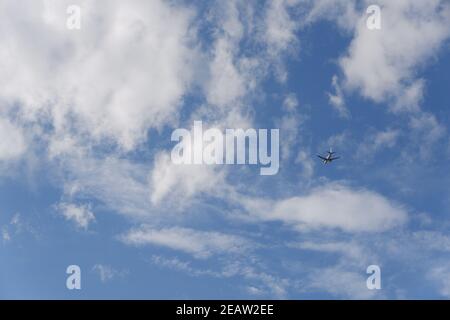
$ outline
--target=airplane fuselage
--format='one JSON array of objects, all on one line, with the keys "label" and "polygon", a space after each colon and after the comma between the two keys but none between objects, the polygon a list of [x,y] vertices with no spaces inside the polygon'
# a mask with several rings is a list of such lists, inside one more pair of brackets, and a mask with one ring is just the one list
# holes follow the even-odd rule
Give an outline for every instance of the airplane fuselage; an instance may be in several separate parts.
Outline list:
[{"label": "airplane fuselage", "polygon": [[340,158],[338,157],[333,157],[334,152],[330,151],[332,150],[330,149],[325,157],[323,157],[319,155],[317,156],[322,159],[323,163],[326,164],[330,163],[335,160]]},{"label": "airplane fuselage", "polygon": [[327,164],[332,162],[332,153],[329,152],[328,155],[327,154],[325,161],[324,159],[324,164]]}]

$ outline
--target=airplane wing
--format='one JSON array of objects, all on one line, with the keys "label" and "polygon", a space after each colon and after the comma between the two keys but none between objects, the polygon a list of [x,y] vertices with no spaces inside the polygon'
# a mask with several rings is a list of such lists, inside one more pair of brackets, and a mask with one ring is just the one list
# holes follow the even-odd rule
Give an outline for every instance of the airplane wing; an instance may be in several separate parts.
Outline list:
[{"label": "airplane wing", "polygon": [[317,155],[319,158],[323,160],[328,160],[326,158],[319,155]]},{"label": "airplane wing", "polygon": [[334,161],[333,160],[341,159],[340,158],[340,157],[335,157],[328,160]]}]

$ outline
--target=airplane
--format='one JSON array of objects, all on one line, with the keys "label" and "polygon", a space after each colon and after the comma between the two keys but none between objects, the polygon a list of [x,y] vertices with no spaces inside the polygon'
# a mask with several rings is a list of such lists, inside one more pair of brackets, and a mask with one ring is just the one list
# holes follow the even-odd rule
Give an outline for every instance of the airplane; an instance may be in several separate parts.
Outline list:
[{"label": "airplane", "polygon": [[320,156],[322,155],[316,155],[321,159],[322,159],[324,164],[326,164],[330,163],[335,160],[339,159],[341,157],[334,157],[332,156],[336,153],[334,152],[333,152],[331,148],[330,149],[327,153],[326,157]]}]

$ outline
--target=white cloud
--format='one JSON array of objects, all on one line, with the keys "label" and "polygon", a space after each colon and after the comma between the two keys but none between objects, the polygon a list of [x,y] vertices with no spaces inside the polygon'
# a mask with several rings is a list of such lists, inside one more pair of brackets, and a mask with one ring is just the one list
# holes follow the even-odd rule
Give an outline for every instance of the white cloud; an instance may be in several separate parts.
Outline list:
[{"label": "white cloud", "polygon": [[387,131],[379,132],[374,136],[373,143],[375,146],[375,148],[378,148],[382,146],[386,146],[390,148],[391,148],[395,146],[396,142],[399,132],[395,130],[385,130]]},{"label": "white cloud", "polygon": [[110,281],[114,278],[118,276],[122,276],[126,273],[122,271],[119,271],[108,265],[98,264],[97,264],[93,266],[92,270],[97,273],[100,278],[101,282],[105,283],[106,282]]},{"label": "white cloud", "polygon": [[450,265],[448,264],[443,264],[443,265],[436,267],[433,268],[428,272],[427,277],[434,282],[439,286],[439,292],[442,296],[446,298],[450,298],[450,277],[448,276],[450,273]]},{"label": "white cloud", "polygon": [[413,239],[417,242],[419,247],[425,247],[427,251],[429,250],[433,250],[446,252],[450,252],[450,237],[439,232],[435,231],[417,231],[412,234]]},{"label": "white cloud", "polygon": [[350,131],[346,130],[342,132],[331,136],[327,139],[326,144],[322,144],[321,148],[327,151],[330,147],[335,150],[338,149],[342,152],[345,150],[353,150],[354,139],[351,134]]},{"label": "white cloud", "polygon": [[275,122],[275,127],[280,129],[281,134],[281,138],[283,142],[281,145],[281,154],[282,160],[286,160],[290,158],[292,152],[291,152],[300,141],[301,137],[299,133],[304,120],[298,111],[298,102],[297,98],[295,94],[291,93],[286,96],[283,101],[282,108],[284,112],[283,116]]},{"label": "white cloud", "polygon": [[328,93],[329,101],[329,102],[342,118],[348,118],[350,114],[348,108],[346,107],[344,98],[343,93],[338,81],[338,78],[335,74],[332,79],[332,85],[334,92],[335,93]]},{"label": "white cloud", "polygon": [[366,285],[366,278],[364,273],[358,273],[353,271],[349,271],[346,269],[339,266],[335,267],[320,269],[312,273],[309,279],[308,288],[308,292],[312,292],[315,289],[324,290],[335,296],[350,299],[370,299],[376,297],[376,290],[369,290]]},{"label": "white cloud", "polygon": [[345,257],[347,263],[351,262],[355,262],[364,265],[367,261],[367,255],[363,247],[356,242],[344,242],[340,241],[332,242],[316,242],[306,241],[302,242],[293,244],[294,247],[299,249],[330,253],[334,253]]},{"label": "white cloud", "polygon": [[262,25],[264,31],[262,37],[264,45],[265,44],[268,56],[274,62],[273,67],[277,80],[284,83],[289,75],[284,64],[282,61],[282,57],[287,54],[294,54],[297,50],[299,46],[299,42],[296,33],[300,26],[299,19],[292,13],[295,13],[295,7],[299,1],[295,0],[275,0],[273,1],[269,1],[265,10],[265,16]]},{"label": "white cloud", "polygon": [[295,111],[299,104],[297,97],[295,93],[290,93],[284,98],[283,105],[283,109],[288,112],[293,111]]},{"label": "white cloud", "polygon": [[1,232],[2,230],[2,238],[3,242],[9,242],[11,240],[11,236],[6,226],[3,226]]},{"label": "white cloud", "polygon": [[[176,124],[185,95],[196,80],[197,70],[204,84],[206,102],[220,109],[218,124],[250,121],[244,101],[273,64],[280,81],[286,79],[286,71],[279,66],[282,54],[296,48],[298,41],[295,34],[298,26],[290,10],[298,2],[293,0],[270,1],[261,14],[240,10],[244,5],[234,1],[226,1],[219,30],[214,30],[212,46],[202,53],[197,50],[192,11],[174,4],[157,0],[149,2],[134,0],[127,3],[118,1],[102,2],[82,1],[82,30],[74,32],[65,29],[65,1],[29,1],[24,4],[0,2],[0,67],[7,76],[0,81],[0,99],[10,109],[17,108],[19,121],[9,119],[0,120],[0,136],[8,136],[8,142],[0,146],[0,160],[17,158],[26,151],[27,124],[32,123],[55,129],[48,138],[50,156],[60,160],[69,199],[58,206],[65,218],[85,229],[96,219],[89,206],[73,204],[72,197],[83,196],[94,197],[116,211],[159,220],[153,214],[163,204],[185,205],[198,195],[216,195],[233,204],[230,195],[236,192],[226,181],[226,171],[212,166],[175,166],[166,152],[156,152],[152,169],[151,163],[139,165],[114,154],[92,159],[89,148],[91,143],[102,143],[108,153],[112,142],[125,150],[135,150],[137,145],[147,139],[147,129]],[[411,22],[414,28],[399,50],[390,48],[392,40],[403,36],[403,19],[398,25],[392,22],[396,13],[404,18],[405,1],[398,4],[389,4],[388,26],[394,34],[388,39],[370,38],[376,42],[371,44],[382,57],[375,57],[361,49],[364,36],[357,25],[351,48],[341,62],[345,78],[333,77],[330,101],[343,116],[346,112],[342,87],[359,90],[367,97],[376,100],[376,90],[395,98],[393,110],[415,110],[421,99],[425,82],[416,78],[415,67],[433,55],[444,37],[444,32],[431,39],[433,44],[415,55],[415,37],[422,32],[427,36],[444,23],[431,12],[429,20],[423,18],[421,23]],[[337,229],[347,232],[379,232],[403,225],[407,219],[407,211],[376,192],[332,184],[312,190],[309,194],[273,201],[257,200],[260,204],[244,203],[250,213],[264,220],[281,221],[299,230]],[[143,227],[131,230],[121,238],[126,243],[136,245],[158,245],[188,253],[197,258],[248,252],[248,241],[237,236],[214,231],[202,231],[179,227]],[[247,266],[227,266],[218,276],[238,275],[253,283],[245,288],[255,294],[270,293],[278,297],[287,296],[288,281]],[[370,297],[360,286],[362,276],[342,269],[328,269],[313,283],[315,288],[324,288],[333,293],[343,292],[348,297]],[[295,144],[301,119],[296,111],[298,104],[296,97],[290,93],[283,105],[286,116],[279,122],[289,135],[284,146]],[[338,23],[349,31],[354,24],[350,18],[355,18],[354,2],[319,0],[310,17],[322,15],[336,3],[339,8]],[[426,142],[435,141],[445,134],[434,117],[423,115],[410,120],[410,129],[422,133]],[[315,244],[307,241],[300,246],[304,249],[342,254],[353,259],[362,254],[361,248],[341,242]],[[390,130],[373,135],[373,152],[381,148],[394,146],[397,140],[396,132]],[[297,161],[302,163],[304,177],[313,177],[314,164],[306,147],[298,151]],[[100,264],[93,267],[103,282],[111,279],[118,273],[112,267]],[[194,269],[184,262],[174,259],[163,263],[190,272]],[[347,143],[348,134],[333,138],[331,145]],[[2,237],[7,240],[14,234],[8,229],[2,229]],[[265,48],[256,53],[246,50],[246,46],[253,48]],[[18,24],[17,18],[22,12],[25,24]],[[253,32],[261,32],[256,40],[252,42]],[[414,57],[401,61],[406,52]],[[263,21],[251,24],[262,16]],[[360,62],[365,68],[357,69]],[[436,9],[435,0],[430,6]]]},{"label": "white cloud", "polygon": [[23,121],[47,121],[52,123],[56,137],[66,133],[87,137],[96,142],[106,139],[116,143],[125,150],[129,150],[146,139],[146,131],[150,128],[159,128],[176,120],[177,112],[183,97],[191,82],[196,54],[189,44],[191,37],[190,27],[193,19],[192,11],[161,1],[80,1],[82,25],[81,30],[67,30],[66,25],[66,8],[72,1],[38,1],[32,0],[19,3],[4,1],[0,4],[0,66],[3,75],[0,81],[0,98],[12,108],[18,106]]},{"label": "white cloud", "polygon": [[265,294],[266,293],[263,289],[253,286],[248,286],[246,289],[247,292],[251,295],[256,296],[260,296]]},{"label": "white cloud", "polygon": [[162,246],[181,251],[191,254],[196,258],[204,259],[216,254],[221,254],[226,253],[231,254],[235,253],[240,254],[246,252],[249,248],[249,243],[241,237],[212,231],[202,231],[186,228],[177,227],[156,229],[146,225],[144,225],[139,228],[130,230],[129,232],[121,237],[122,241],[127,244],[134,245],[155,245]]},{"label": "white cloud", "polygon": [[242,98],[247,92],[247,82],[243,75],[234,64],[234,50],[236,50],[232,42],[224,39],[219,39],[216,43],[214,51],[214,58],[211,64],[211,78],[208,82],[206,91],[207,93],[208,102],[211,104],[222,108],[229,107],[233,104],[237,104],[239,98]]},{"label": "white cloud", "polygon": [[290,284],[289,280],[272,275],[265,272],[260,272],[250,267],[244,267],[241,272],[244,277],[248,280],[255,280],[262,283],[267,290],[275,297],[281,299],[286,298],[287,294],[287,289],[289,288]]},{"label": "white cloud", "polygon": [[[196,22],[194,7],[160,1],[133,0],[126,3],[122,1],[79,1],[82,17],[81,30],[75,31],[66,29],[66,8],[70,1],[27,1],[21,4],[3,3],[0,15],[0,67],[6,75],[0,82],[0,99],[6,104],[8,111],[15,111],[25,132],[28,126],[40,127],[38,131],[26,131],[45,146],[53,165],[61,161],[65,185],[78,184],[80,192],[98,198],[114,209],[144,213],[148,211],[149,203],[142,196],[142,189],[150,187],[150,205],[156,206],[176,193],[182,203],[205,191],[210,192],[220,185],[226,172],[210,167],[195,167],[175,168],[164,153],[157,153],[149,181],[142,182],[135,178],[133,164],[117,160],[127,155],[120,151],[135,151],[147,138],[148,128],[160,129],[177,123],[184,96],[200,83],[203,90],[200,94],[218,124],[248,126],[251,121],[250,107],[243,102],[266,74],[271,64],[278,64],[279,55],[294,42],[294,20],[283,22],[293,1],[276,2],[264,8],[264,15],[259,15],[254,10],[253,3],[234,1],[218,4],[216,15],[207,16],[213,39],[212,43],[201,43],[196,30],[203,26]],[[263,50],[243,49],[241,41],[249,41],[249,48],[263,47]],[[96,146],[108,156],[95,158]],[[17,16],[23,16],[26,23],[20,24]],[[131,191],[121,193],[125,184]],[[276,55],[269,54],[269,49],[277,51]],[[22,146],[16,140],[15,147]]]},{"label": "white cloud", "polygon": [[261,71],[263,68],[259,55],[247,52],[244,53],[240,46],[241,40],[253,41],[253,39],[245,39],[246,33],[250,31],[253,27],[254,12],[251,8],[251,3],[234,1],[215,2],[216,6],[212,10],[214,18],[212,22],[215,28],[214,38],[208,56],[208,75],[204,84],[204,93],[210,108],[213,108],[214,112],[218,112],[219,119],[226,118],[229,114],[234,113],[240,114],[245,108],[242,101],[251,93],[265,71]]},{"label": "white cloud", "polygon": [[308,180],[312,178],[314,174],[315,163],[311,158],[311,153],[306,151],[307,150],[300,150],[296,158],[295,162],[300,164],[302,167],[302,177]]},{"label": "white cloud", "polygon": [[407,219],[407,213],[405,209],[379,194],[375,192],[363,189],[352,189],[346,186],[338,184],[328,184],[313,190],[307,195],[294,197],[276,201],[270,201],[245,199],[241,200],[244,206],[250,214],[265,220],[279,220],[299,230],[305,230],[325,228],[338,229],[347,232],[379,232],[387,230],[405,223]]},{"label": "white cloud", "polygon": [[[216,2],[217,7],[213,9],[215,26],[214,40],[210,55],[209,76],[205,85],[205,93],[209,104],[213,107],[218,107],[219,111],[226,116],[227,112],[238,113],[246,111],[245,99],[250,97],[252,93],[258,90],[258,85],[268,75],[269,71],[273,71],[277,79],[282,82],[286,80],[288,75],[281,57],[295,52],[298,44],[296,33],[300,23],[292,15],[290,9],[294,7],[298,1],[292,0],[278,0],[269,2],[260,9],[258,2],[234,1]],[[258,13],[262,9],[262,14]]]},{"label": "white cloud", "polygon": [[248,257],[245,256],[240,259],[226,259],[223,266],[219,270],[205,269],[200,269],[192,266],[191,261],[184,261],[177,258],[166,258],[162,256],[157,256],[153,255],[151,260],[154,264],[174,270],[187,273],[191,276],[207,276],[217,278],[225,278],[240,277],[246,280],[249,285],[245,285],[244,290],[251,294],[263,295],[268,297],[283,298],[287,297],[287,291],[291,284],[288,279],[279,277],[257,269],[258,265],[253,262],[250,257],[250,264]]},{"label": "white cloud", "polygon": [[282,52],[286,52],[296,46],[298,40],[295,33],[299,26],[299,23],[291,16],[292,10],[290,10],[298,1],[275,0],[269,2],[268,6],[265,13],[265,40],[268,47],[269,54],[276,55]]},{"label": "white cloud", "polygon": [[154,168],[152,170],[149,177],[150,185],[150,199],[153,205],[159,205],[163,200],[167,200],[166,203],[170,203],[181,208],[185,207],[188,203],[190,199],[202,193],[216,194],[223,190],[222,185],[224,181],[224,172],[216,166],[211,165],[181,164],[174,164],[171,159],[169,154],[162,152],[156,156]]},{"label": "white cloud", "polygon": [[22,130],[18,127],[10,122],[9,120],[0,118],[0,161],[5,160],[12,160],[17,158],[25,152],[26,148],[26,142]]},{"label": "white cloud", "polygon": [[403,92],[400,95],[396,96],[396,100],[390,108],[395,112],[402,111],[403,109],[410,110],[416,110],[422,101],[423,99],[423,94],[425,87],[425,81],[421,79],[414,81],[409,87],[404,88]]},{"label": "white cloud", "polygon": [[422,156],[426,156],[429,152],[430,148],[440,139],[444,137],[446,133],[446,127],[439,123],[435,116],[431,114],[425,113],[421,113],[414,116],[409,120],[409,125],[411,132],[417,134],[416,140],[420,143],[416,143],[419,147]]},{"label": "white cloud", "polygon": [[302,22],[307,25],[321,19],[324,19],[336,21],[341,28],[348,31],[353,30],[355,21],[358,21],[359,16],[357,11],[355,7],[355,1],[343,0],[303,0],[303,3],[308,5],[309,9],[306,14]]},{"label": "white cloud", "polygon": [[156,265],[166,268],[172,269],[173,270],[185,272],[192,276],[196,276],[210,274],[210,272],[208,271],[196,270],[198,269],[193,268],[189,262],[183,261],[175,257],[176,258],[166,258],[162,256],[154,255],[152,255],[151,262]]},{"label": "white cloud", "polygon": [[22,229],[23,225],[21,217],[19,213],[16,213],[16,215],[15,213],[11,219],[10,224],[11,225],[18,229],[19,232]]},{"label": "white cloud", "polygon": [[[39,137],[49,143],[49,151],[52,156],[70,153],[77,144],[88,146],[100,144],[118,146],[121,150],[130,151],[146,140],[149,129],[158,129],[177,123],[184,97],[200,84],[207,102],[220,109],[219,116],[225,117],[247,111],[243,101],[267,73],[271,64],[280,64],[279,57],[295,43],[295,21],[287,11],[296,1],[276,1],[265,7],[262,16],[256,12],[255,4],[239,1],[215,2],[216,10],[210,10],[207,20],[213,39],[210,44],[197,37],[197,32],[204,24],[195,21],[195,6],[186,7],[174,2],[135,0],[125,2],[117,0],[78,1],[81,11],[81,30],[67,30],[66,25],[66,8],[72,1],[25,0],[22,4],[1,2],[0,25],[0,67],[4,75],[0,81],[0,98],[8,110],[18,115],[22,124],[41,126],[47,134]],[[242,49],[242,41],[249,42],[249,49]],[[254,45],[264,49],[255,52]]]},{"label": "white cloud", "polygon": [[369,157],[373,157],[375,153],[379,151],[384,148],[393,148],[397,143],[397,141],[400,135],[400,131],[393,129],[387,129],[383,131],[376,132],[368,136],[358,148],[356,152],[356,157],[360,159],[364,159]]},{"label": "white cloud", "polygon": [[22,215],[19,213],[15,213],[11,218],[8,224],[3,225],[1,229],[1,237],[4,243],[12,241],[16,236],[22,233],[26,233],[35,237],[35,238],[39,238],[39,234],[32,226],[28,221],[23,219]]},{"label": "white cloud", "polygon": [[151,203],[149,197],[149,187],[147,178],[149,166],[137,163],[124,159],[114,157],[94,158],[82,152],[79,156],[63,157],[60,161],[60,165],[63,170],[63,176],[60,183],[64,185],[64,197],[72,201],[79,199],[94,198],[100,201],[110,209],[121,214],[137,217],[143,217],[151,213]]},{"label": "white cloud", "polygon": [[95,221],[95,217],[90,208],[90,205],[79,205],[68,203],[61,202],[56,207],[59,211],[66,219],[71,221],[75,223],[77,227],[82,228],[86,230],[91,222]]},{"label": "white cloud", "polygon": [[419,104],[422,98],[423,80],[417,77],[417,69],[434,58],[445,41],[450,35],[450,5],[444,1],[434,0],[429,2],[411,1],[392,1],[384,0],[377,3],[381,6],[382,30],[369,30],[366,26],[366,15],[361,15],[355,26],[354,37],[347,54],[340,59],[340,65],[345,77],[345,87],[352,90],[356,89],[365,97],[378,102],[393,102],[392,106],[394,111],[404,110],[413,111],[419,110]]}]

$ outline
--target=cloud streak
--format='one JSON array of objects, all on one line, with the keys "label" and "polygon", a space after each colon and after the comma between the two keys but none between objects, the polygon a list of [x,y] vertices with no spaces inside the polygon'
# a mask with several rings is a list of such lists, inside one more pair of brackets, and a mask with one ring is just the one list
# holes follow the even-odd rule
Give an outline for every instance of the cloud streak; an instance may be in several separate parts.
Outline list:
[{"label": "cloud streak", "polygon": [[279,220],[299,230],[330,229],[337,229],[347,232],[381,232],[404,224],[407,220],[407,211],[399,205],[394,203],[381,195],[372,191],[361,189],[352,189],[344,185],[336,184],[329,184],[315,189],[305,196],[298,196],[276,201],[271,201],[244,199],[243,204],[250,214],[265,220]]},{"label": "cloud streak", "polygon": [[250,243],[241,237],[220,232],[210,231],[203,231],[192,229],[179,227],[163,228],[153,228],[147,225],[144,225],[138,228],[133,229],[121,236],[121,240],[126,244],[138,246],[149,245],[161,246],[184,252],[190,254],[196,258],[205,259],[217,254],[242,254],[250,249]]}]

